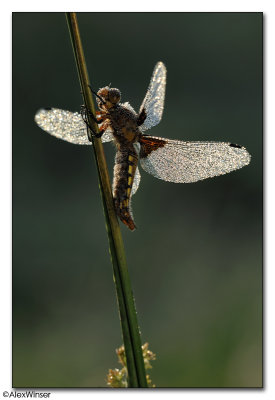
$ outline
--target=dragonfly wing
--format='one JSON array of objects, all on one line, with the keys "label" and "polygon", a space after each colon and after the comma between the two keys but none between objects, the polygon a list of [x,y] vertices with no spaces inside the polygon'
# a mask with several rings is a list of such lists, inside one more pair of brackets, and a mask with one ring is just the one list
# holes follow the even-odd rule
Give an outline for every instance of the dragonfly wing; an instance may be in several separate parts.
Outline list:
[{"label": "dragonfly wing", "polygon": [[161,120],[164,107],[164,103],[166,82],[166,67],[162,62],[158,62],[155,67],[153,73],[148,89],[142,104],[140,108],[139,114],[145,113],[146,118],[144,122],[140,127],[141,131],[145,131],[158,124]]},{"label": "dragonfly wing", "polygon": [[[111,128],[107,128],[104,133],[101,137],[101,139],[103,143],[109,142],[113,140],[114,140],[113,132]],[[99,128],[101,127],[101,124],[98,124]]]},{"label": "dragonfly wing", "polygon": [[[83,120],[81,115],[78,113],[55,108],[50,108],[48,109],[41,109],[36,113],[35,117],[35,121],[39,127],[48,133],[58,138],[74,144],[87,145],[93,144],[88,140],[87,133],[87,127]],[[108,142],[113,140],[112,132],[108,130],[102,135],[102,142]]]},{"label": "dragonfly wing", "polygon": [[135,194],[138,188],[140,183],[141,177],[138,167],[136,169],[134,178],[132,187],[131,196]]},{"label": "dragonfly wing", "polygon": [[147,136],[143,136],[140,141],[141,146],[140,157],[141,166],[147,172],[160,179],[171,182],[180,183],[189,183],[225,174],[249,164],[251,157],[244,147],[230,143],[222,142],[187,142]]}]

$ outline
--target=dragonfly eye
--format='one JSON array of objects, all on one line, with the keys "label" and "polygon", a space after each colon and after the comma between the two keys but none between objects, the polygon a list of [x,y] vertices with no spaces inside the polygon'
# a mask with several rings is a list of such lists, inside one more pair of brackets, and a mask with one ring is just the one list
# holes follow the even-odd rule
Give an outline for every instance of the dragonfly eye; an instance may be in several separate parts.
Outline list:
[{"label": "dragonfly eye", "polygon": [[100,90],[95,94],[95,92],[93,92],[96,96],[96,99],[98,103],[105,104],[108,99],[109,91],[107,87],[103,87],[105,88],[98,89]]},{"label": "dragonfly eye", "polygon": [[119,90],[120,89],[113,88],[111,89],[109,89],[108,98],[109,96],[109,101],[113,104],[115,104],[119,102],[121,98],[121,94]]}]

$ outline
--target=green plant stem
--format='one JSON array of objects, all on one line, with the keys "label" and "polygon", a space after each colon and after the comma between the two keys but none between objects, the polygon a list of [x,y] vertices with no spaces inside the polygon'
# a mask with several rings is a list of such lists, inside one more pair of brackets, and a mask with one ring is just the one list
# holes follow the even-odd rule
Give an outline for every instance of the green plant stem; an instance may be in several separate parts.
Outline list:
[{"label": "green plant stem", "polygon": [[[93,137],[93,146],[98,173],[99,179],[99,183],[103,205],[109,242],[115,284],[119,309],[122,331],[126,357],[128,374],[128,387],[147,387],[146,376],[142,351],[140,334],[137,320],[137,316],[126,262],[126,258],[119,224],[114,207],[110,181],[105,157],[101,140]],[[95,115],[95,108],[92,95],[89,86],[89,79],[84,55],[78,26],[76,13],[66,13],[67,20],[76,62],[82,92],[85,106]],[[88,116],[89,123],[95,132],[98,132],[98,127],[91,117]]]}]

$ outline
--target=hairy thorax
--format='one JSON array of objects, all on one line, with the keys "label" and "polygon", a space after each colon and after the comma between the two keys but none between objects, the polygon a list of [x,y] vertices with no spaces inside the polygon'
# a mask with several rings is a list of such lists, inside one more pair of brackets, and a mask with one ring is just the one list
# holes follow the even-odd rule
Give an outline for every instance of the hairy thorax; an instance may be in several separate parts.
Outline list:
[{"label": "hairy thorax", "polygon": [[108,115],[113,132],[116,143],[118,147],[125,145],[131,145],[137,141],[141,135],[141,132],[138,127],[137,122],[137,116],[134,111],[133,111],[122,104],[120,104],[108,110]]}]

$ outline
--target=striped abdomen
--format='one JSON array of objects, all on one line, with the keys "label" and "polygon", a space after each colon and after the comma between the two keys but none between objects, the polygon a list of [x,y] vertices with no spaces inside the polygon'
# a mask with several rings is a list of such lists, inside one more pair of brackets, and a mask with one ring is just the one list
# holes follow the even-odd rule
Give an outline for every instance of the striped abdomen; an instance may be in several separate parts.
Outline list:
[{"label": "striped abdomen", "polygon": [[135,173],[138,161],[138,157],[137,153],[132,145],[124,148],[123,147],[117,150],[115,161],[114,171],[113,190],[113,194],[115,206],[117,214],[123,223],[127,225],[129,229],[134,230],[135,226],[131,210],[131,194],[134,178]]}]

